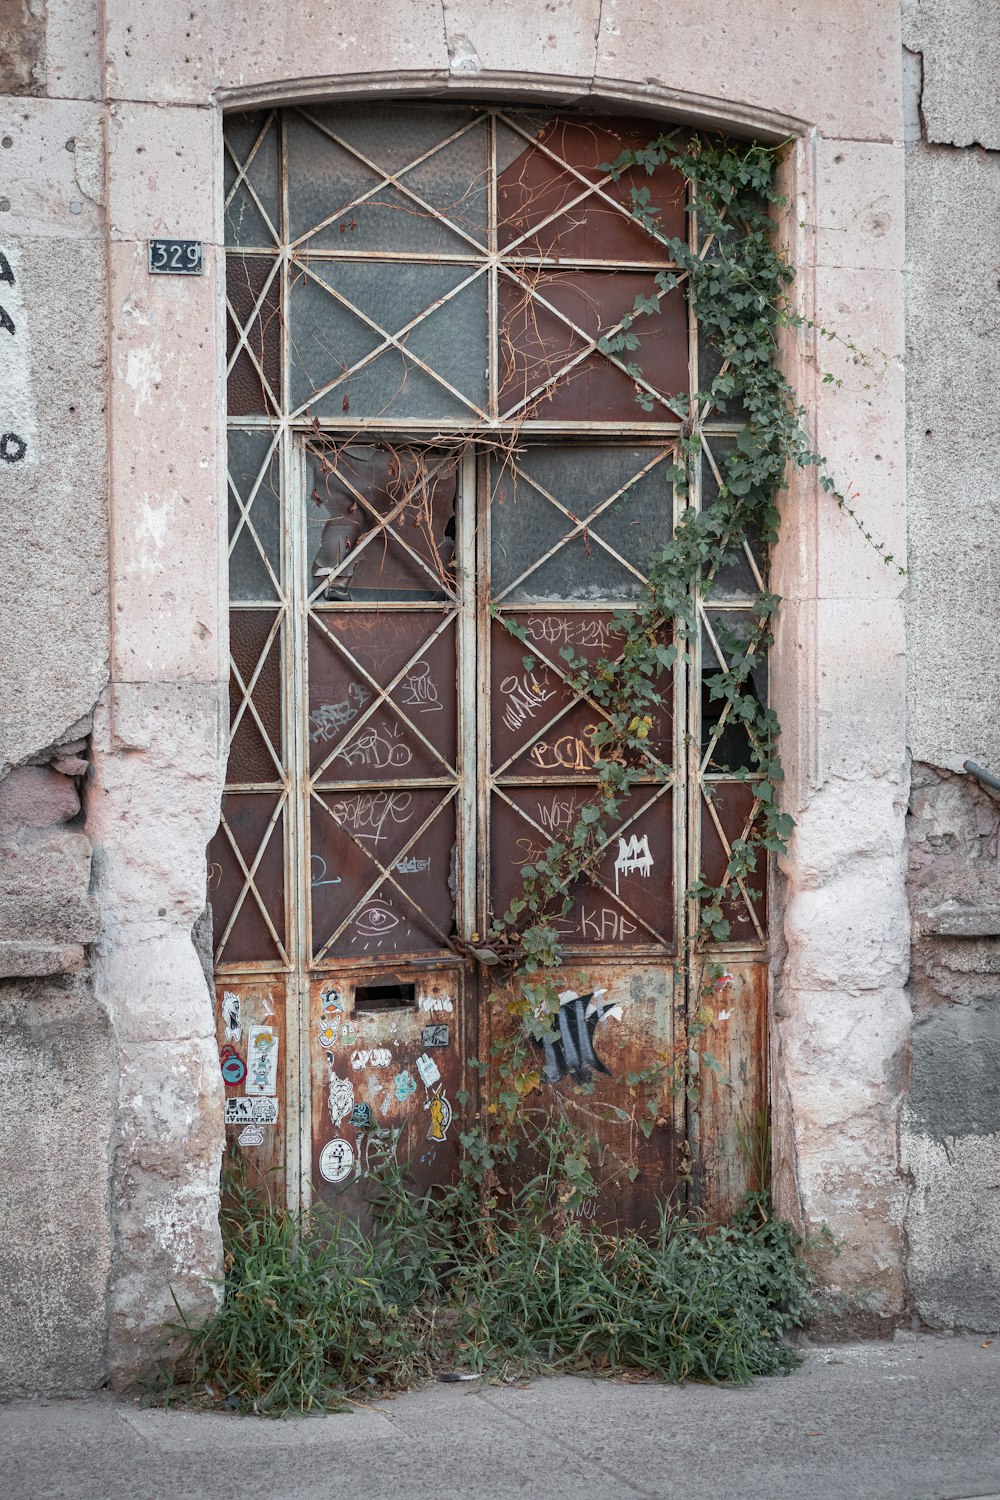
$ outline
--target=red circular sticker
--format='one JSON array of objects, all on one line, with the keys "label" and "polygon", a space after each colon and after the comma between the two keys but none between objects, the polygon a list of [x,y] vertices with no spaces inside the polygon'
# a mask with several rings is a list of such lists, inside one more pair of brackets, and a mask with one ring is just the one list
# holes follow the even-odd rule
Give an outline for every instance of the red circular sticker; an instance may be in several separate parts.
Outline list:
[{"label": "red circular sticker", "polygon": [[222,1075],[226,1084],[230,1086],[237,1086],[244,1081],[247,1071],[245,1063],[232,1046],[228,1045],[220,1051],[220,1063]]}]

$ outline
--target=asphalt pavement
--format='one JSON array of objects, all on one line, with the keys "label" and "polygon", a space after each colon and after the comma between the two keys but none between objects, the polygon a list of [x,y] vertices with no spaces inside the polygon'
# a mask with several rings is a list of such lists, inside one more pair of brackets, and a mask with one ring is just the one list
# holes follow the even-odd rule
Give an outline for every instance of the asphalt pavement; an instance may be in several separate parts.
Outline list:
[{"label": "asphalt pavement", "polygon": [[521,1386],[440,1383],[340,1415],[275,1421],[232,1414],[150,1409],[106,1395],[73,1400],[19,1402],[0,1408],[0,1497],[4,1500],[404,1500],[632,1500],[744,1500],[988,1500],[1000,1500],[1000,1339],[905,1334],[894,1342],[814,1347],[796,1372],[739,1389],[561,1377]]}]

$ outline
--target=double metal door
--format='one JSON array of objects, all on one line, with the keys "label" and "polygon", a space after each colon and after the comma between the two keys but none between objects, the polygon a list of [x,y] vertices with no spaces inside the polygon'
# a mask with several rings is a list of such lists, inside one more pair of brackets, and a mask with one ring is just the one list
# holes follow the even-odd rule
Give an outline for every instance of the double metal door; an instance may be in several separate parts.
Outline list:
[{"label": "double metal door", "polygon": [[[232,598],[233,709],[229,785],[211,862],[222,1061],[230,1141],[258,1170],[277,1169],[292,1202],[325,1196],[361,1203],[368,1174],[388,1155],[404,1160],[418,1183],[445,1180],[456,1170],[459,1131],[491,1085],[481,1069],[503,1011],[493,973],[467,957],[521,890],[521,871],[573,827],[597,780],[592,735],[606,710],[573,682],[575,662],[615,661],[623,645],[621,622],[647,586],[649,561],[670,537],[676,518],[672,442],[542,440],[485,445],[336,439],[291,430],[234,434],[238,531],[253,530],[254,557],[273,558],[274,603]],[[733,939],[713,955],[722,975],[707,988],[691,940],[698,912],[686,893],[697,875],[721,879],[732,840],[746,833],[754,801],[738,770],[746,755],[702,685],[740,635],[739,592],[724,592],[656,685],[660,700],[603,854],[560,922],[563,1002],[556,1039],[538,1050],[539,1082],[530,1104],[560,1091],[600,1141],[606,1194],[589,1207],[606,1219],[642,1223],[658,1198],[696,1189],[705,1206],[724,1212],[744,1184],[734,1125],[749,1123],[763,1092],[764,893],[735,887],[727,904]],[[670,1086],[687,1068],[688,1017],[715,1018],[710,1046],[720,1065],[693,1091]]]}]

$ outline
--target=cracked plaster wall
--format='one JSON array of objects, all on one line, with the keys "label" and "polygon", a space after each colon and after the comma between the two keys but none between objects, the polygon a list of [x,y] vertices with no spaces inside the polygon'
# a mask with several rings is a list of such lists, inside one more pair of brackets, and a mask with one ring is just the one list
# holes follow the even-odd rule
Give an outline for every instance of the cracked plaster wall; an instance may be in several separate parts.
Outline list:
[{"label": "cracked plaster wall", "polygon": [[112,1249],[108,1165],[114,1126],[116,1047],[107,1013],[95,999],[88,955],[99,928],[99,907],[93,891],[92,847],[83,827],[92,715],[109,673],[106,257],[99,180],[84,159],[87,143],[100,142],[102,113],[96,102],[46,96],[46,8],[39,0],[6,8],[0,30],[0,415],[0,574],[4,579],[3,644],[0,650],[0,1020],[5,1038],[0,1060],[3,1243],[0,1252],[0,1394],[81,1390],[101,1383],[106,1369],[108,1279]]},{"label": "cracked plaster wall", "polygon": [[1000,12],[987,0],[905,0],[903,18],[907,89],[907,427],[910,575],[907,597],[908,743],[913,762],[909,814],[909,893],[915,928],[909,1000],[913,1010],[912,1079],[901,1121],[901,1154],[912,1185],[906,1217],[909,1279],[917,1312],[933,1326],[1000,1327],[1000,1112],[996,1106],[1000,1045],[1000,892],[997,800],[961,771],[967,757],[1000,772],[1000,722],[995,671],[999,586],[996,392],[1000,384],[1000,262],[995,231],[1000,209]]}]

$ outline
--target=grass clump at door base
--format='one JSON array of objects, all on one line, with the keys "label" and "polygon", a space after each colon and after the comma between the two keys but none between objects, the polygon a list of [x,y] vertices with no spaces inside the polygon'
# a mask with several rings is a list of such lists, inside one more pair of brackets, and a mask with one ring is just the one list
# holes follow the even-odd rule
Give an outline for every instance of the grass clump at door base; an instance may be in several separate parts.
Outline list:
[{"label": "grass clump at door base", "polygon": [[379,1185],[375,1227],[368,1233],[352,1219],[319,1207],[298,1218],[257,1193],[230,1184],[223,1216],[226,1282],[218,1312],[197,1325],[182,1317],[171,1329],[183,1352],[159,1386],[160,1399],[182,1397],[272,1415],[341,1409],[349,1399],[407,1387],[425,1376],[458,1371],[506,1377],[562,1372],[606,1374],[636,1372],[667,1381],[743,1382],[793,1367],[798,1358],[785,1336],[808,1321],[812,1278],[791,1227],[771,1216],[766,1195],[754,1194],[729,1226],[709,1228],[662,1211],[656,1233],[608,1235],[551,1211],[543,1217],[529,1187],[484,1217],[474,1195],[459,1188],[437,1197],[412,1197],[397,1177]]}]

